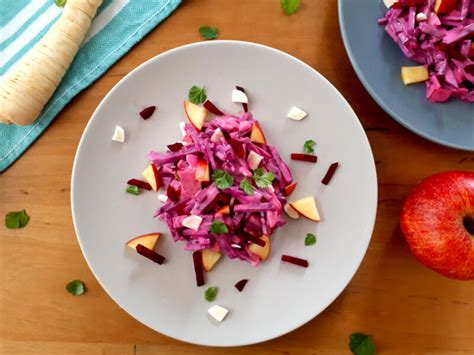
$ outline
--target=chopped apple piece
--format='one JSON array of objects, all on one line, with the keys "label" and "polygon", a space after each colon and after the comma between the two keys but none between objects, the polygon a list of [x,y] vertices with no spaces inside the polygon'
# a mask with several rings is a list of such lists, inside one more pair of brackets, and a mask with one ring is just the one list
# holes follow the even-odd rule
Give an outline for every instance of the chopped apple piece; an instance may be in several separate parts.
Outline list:
[{"label": "chopped apple piece", "polygon": [[266,139],[260,126],[258,122],[255,122],[252,127],[250,138],[252,142],[263,144],[266,144]]},{"label": "chopped apple piece", "polygon": [[436,0],[434,8],[434,11],[438,14],[447,14],[451,12],[455,7],[458,0]]},{"label": "chopped apple piece", "polygon": [[219,322],[222,322],[227,315],[229,311],[226,309],[218,305],[215,305],[208,310],[209,315]]},{"label": "chopped apple piece", "polygon": [[192,229],[196,231],[198,230],[202,222],[202,217],[195,215],[191,215],[183,219],[182,224],[184,227]]},{"label": "chopped apple piece", "polygon": [[210,139],[213,143],[217,143],[220,142],[221,138],[224,137],[222,130],[219,128],[217,128],[213,133]]},{"label": "chopped apple piece", "polygon": [[295,190],[297,183],[298,182],[292,182],[292,183],[284,187],[283,190],[286,196],[288,196]]},{"label": "chopped apple piece", "polygon": [[299,121],[303,119],[307,116],[307,113],[295,106],[293,106],[289,112],[287,116],[287,118],[293,119],[294,120]]},{"label": "chopped apple piece", "polygon": [[143,172],[143,176],[145,179],[150,185],[155,193],[160,187],[160,181],[158,172],[157,168],[155,164],[151,163]]},{"label": "chopped apple piece", "polygon": [[288,204],[287,203],[284,207],[284,209],[288,216],[293,219],[299,219],[299,214]]},{"label": "chopped apple piece", "polygon": [[232,102],[239,103],[248,103],[248,98],[244,92],[240,90],[234,89],[232,92]]},{"label": "chopped apple piece", "polygon": [[219,260],[221,257],[221,252],[210,249],[205,249],[203,250],[202,251],[202,263],[204,271],[209,272]]},{"label": "chopped apple piece", "polygon": [[429,79],[429,74],[427,68],[424,66],[412,66],[410,67],[402,67],[401,70],[401,74],[402,80],[405,85],[408,85],[416,83],[424,82]]},{"label": "chopped apple piece", "polygon": [[384,3],[387,8],[389,8],[393,6],[394,3],[395,5],[395,3],[399,1],[397,0],[383,0]]},{"label": "chopped apple piece", "polygon": [[197,131],[201,131],[202,128],[204,124],[207,113],[208,112],[206,108],[197,105],[187,101],[185,101],[184,104],[184,108],[187,116],[190,122]]},{"label": "chopped apple piece", "polygon": [[250,169],[254,170],[257,169],[263,159],[263,156],[260,155],[253,151],[250,151],[247,157],[247,161],[249,165]]},{"label": "chopped apple piece", "polygon": [[268,236],[265,235],[259,238],[259,239],[264,241],[265,242],[265,246],[261,246],[257,244],[253,243],[252,242],[249,246],[249,251],[256,255],[262,260],[266,260],[268,257],[270,253],[270,240]]},{"label": "chopped apple piece", "polygon": [[304,217],[305,217],[310,220],[318,222],[320,221],[320,216],[317,208],[315,199],[312,195],[308,197],[290,203],[290,206],[297,212]]},{"label": "chopped apple piece", "polygon": [[157,242],[160,237],[160,233],[151,233],[149,234],[141,235],[134,238],[126,242],[126,245],[134,250],[138,244],[140,244],[147,248],[151,250],[153,250]]},{"label": "chopped apple piece", "polygon": [[112,140],[117,142],[124,143],[125,139],[125,133],[124,129],[120,126],[116,125],[113,137],[112,136]]},{"label": "chopped apple piece", "polygon": [[204,161],[205,160],[200,160],[197,165],[195,175],[196,180],[202,182],[206,182],[210,181],[209,166],[208,162]]}]

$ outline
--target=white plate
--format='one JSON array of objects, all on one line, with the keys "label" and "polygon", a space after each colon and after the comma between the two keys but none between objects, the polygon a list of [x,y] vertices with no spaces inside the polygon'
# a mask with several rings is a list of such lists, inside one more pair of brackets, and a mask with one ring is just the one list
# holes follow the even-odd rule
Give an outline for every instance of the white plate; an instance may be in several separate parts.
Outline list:
[{"label": "white plate", "polygon": [[[74,163],[71,194],[74,223],[83,253],[96,278],[118,305],[142,323],[168,336],[191,343],[214,346],[236,346],[261,342],[283,335],[306,323],[326,308],[348,284],[362,260],[371,237],[376,213],[377,187],[375,167],[369,143],[354,112],[338,91],[322,76],[306,64],[283,52],[257,44],[231,41],[213,41],[192,44],[163,53],[140,66],[118,83],[97,108],[82,137]],[[224,111],[235,113],[241,111],[241,105],[231,102],[231,92],[236,84],[246,88],[250,102],[250,109],[262,124],[268,141],[276,146],[292,170],[298,185],[292,198],[316,195],[323,221],[317,224],[303,219],[290,221],[273,236],[271,257],[257,269],[242,261],[221,260],[212,272],[208,273],[206,287],[196,287],[191,254],[172,241],[165,225],[151,216],[160,204],[154,192],[144,192],[139,197],[125,193],[126,181],[134,177],[139,178],[147,162],[145,156],[150,149],[161,151],[180,138],[179,122],[185,120],[182,103],[193,84],[206,86],[208,97]],[[149,261],[123,246],[132,237],[153,231],[164,232],[156,249],[167,258],[167,262],[160,266]],[[290,152],[300,152],[306,139],[316,139],[317,164],[289,161]],[[208,317],[206,309],[216,303],[231,310],[223,323],[217,324]],[[310,266],[306,269],[279,261],[283,253],[309,259]],[[340,161],[340,166],[329,186],[324,186],[320,182],[328,167],[333,161]],[[308,112],[308,117],[299,122],[287,119],[286,115],[293,105]],[[125,127],[127,141],[122,145],[111,140],[116,124]],[[209,286],[219,286],[217,300],[211,304],[204,300],[204,290]],[[157,105],[158,109],[150,119],[143,121],[137,113],[147,105]],[[307,232],[314,232],[318,238],[316,246],[304,247],[304,239]],[[250,279],[244,291],[240,294],[233,286],[239,279]]]}]

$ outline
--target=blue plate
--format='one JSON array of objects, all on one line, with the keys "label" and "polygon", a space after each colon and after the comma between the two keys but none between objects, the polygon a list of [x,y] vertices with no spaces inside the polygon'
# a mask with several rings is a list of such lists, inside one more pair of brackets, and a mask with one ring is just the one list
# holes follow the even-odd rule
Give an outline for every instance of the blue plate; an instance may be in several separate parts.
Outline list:
[{"label": "blue plate", "polygon": [[400,76],[400,66],[414,64],[404,57],[398,47],[384,31],[384,27],[377,24],[377,19],[382,17],[386,9],[382,0],[339,0],[339,19],[341,31],[345,47],[351,62],[361,82],[375,101],[391,116],[401,124],[413,132],[427,139],[446,146],[465,150],[474,151],[474,104],[453,100],[447,103],[441,104],[430,103],[426,98],[425,93],[426,88],[424,84],[414,85],[407,87],[403,85]]}]

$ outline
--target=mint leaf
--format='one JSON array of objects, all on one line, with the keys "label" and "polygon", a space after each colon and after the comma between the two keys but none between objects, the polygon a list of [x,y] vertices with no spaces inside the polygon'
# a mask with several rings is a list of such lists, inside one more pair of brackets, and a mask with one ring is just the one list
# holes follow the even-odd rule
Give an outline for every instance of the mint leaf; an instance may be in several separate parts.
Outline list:
[{"label": "mint leaf", "polygon": [[313,140],[307,140],[304,144],[304,149],[305,153],[309,154],[313,154],[314,152],[314,148],[313,148],[316,144],[317,143]]},{"label": "mint leaf", "polygon": [[188,94],[189,101],[195,104],[200,104],[205,102],[207,98],[206,92],[204,87],[192,86]]},{"label": "mint leaf", "polygon": [[234,177],[222,170],[218,169],[217,169],[213,171],[212,175],[212,179],[216,185],[219,189],[224,189],[228,188],[232,186],[234,182]]},{"label": "mint leaf", "polygon": [[210,287],[205,290],[205,299],[209,302],[211,302],[215,300],[217,295],[218,288],[216,287]]},{"label": "mint leaf", "polygon": [[272,182],[275,178],[274,174],[270,172],[265,172],[263,169],[259,168],[255,170],[254,171],[253,178],[258,188],[265,188],[271,185]]},{"label": "mint leaf", "polygon": [[129,185],[126,190],[127,193],[134,195],[139,195],[141,192],[139,188],[137,186],[133,185]]},{"label": "mint leaf", "polygon": [[67,1],[68,0],[54,0],[55,4],[59,7],[64,7]]},{"label": "mint leaf", "polygon": [[79,280],[73,280],[67,284],[65,288],[71,294],[75,296],[77,296],[81,295],[85,293],[85,286],[83,282]]},{"label": "mint leaf", "polygon": [[28,223],[30,219],[31,218],[27,215],[25,210],[24,209],[20,211],[14,211],[10,212],[5,215],[5,224],[7,228],[12,229],[17,229],[25,227]]},{"label": "mint leaf", "polygon": [[306,236],[305,241],[305,246],[310,246],[316,244],[316,236],[314,234],[310,233],[309,232]]},{"label": "mint leaf", "polygon": [[370,336],[363,333],[358,332],[351,335],[350,334],[350,338],[349,347],[353,354],[358,355],[371,355],[375,354],[375,347]]},{"label": "mint leaf", "polygon": [[210,228],[210,232],[214,234],[224,234],[229,232],[228,227],[222,222],[218,220],[214,220],[211,225]]},{"label": "mint leaf", "polygon": [[291,15],[295,13],[299,8],[300,6],[300,0],[280,0],[281,8],[285,15]]},{"label": "mint leaf", "polygon": [[201,26],[199,29],[199,33],[200,33],[202,37],[208,40],[215,39],[218,37],[218,29],[213,27],[207,26]]},{"label": "mint leaf", "polygon": [[244,178],[241,182],[240,184],[240,188],[248,195],[253,195],[254,191],[254,189],[250,182],[246,179],[248,178]]}]

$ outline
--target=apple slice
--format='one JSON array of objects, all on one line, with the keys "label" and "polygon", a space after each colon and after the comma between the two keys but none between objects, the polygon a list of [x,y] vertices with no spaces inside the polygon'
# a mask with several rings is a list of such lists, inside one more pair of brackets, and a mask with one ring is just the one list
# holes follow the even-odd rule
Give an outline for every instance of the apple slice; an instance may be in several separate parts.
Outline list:
[{"label": "apple slice", "polygon": [[292,183],[284,187],[283,190],[286,196],[288,196],[295,190],[297,183],[298,182],[292,182]]},{"label": "apple slice", "polygon": [[318,222],[320,221],[320,216],[317,208],[315,199],[312,195],[308,197],[290,203],[290,206],[297,212],[304,217],[305,217],[310,220]]},{"label": "apple slice", "polygon": [[401,67],[401,74],[402,80],[405,85],[408,85],[416,83],[424,82],[428,80],[429,76],[428,70],[425,66],[421,65],[422,66]]},{"label": "apple slice", "polygon": [[155,193],[160,187],[160,181],[159,177],[158,170],[155,164],[151,163],[143,172],[143,176],[145,179],[150,185]]},{"label": "apple slice", "polygon": [[250,151],[247,157],[247,162],[249,166],[250,169],[253,170],[257,169],[264,157],[260,155],[253,151]]},{"label": "apple slice", "polygon": [[265,242],[265,246],[261,246],[254,243],[249,244],[249,251],[256,255],[262,260],[266,260],[268,257],[270,253],[270,241],[268,236],[265,235],[259,238],[259,239],[264,241]]},{"label": "apple slice", "polygon": [[204,160],[200,160],[197,165],[196,168],[195,176],[196,180],[202,182],[206,182],[210,181],[209,166],[208,162]]},{"label": "apple slice", "polygon": [[228,205],[225,206],[216,211],[217,214],[225,215],[229,215],[230,213],[230,206]]},{"label": "apple slice", "polygon": [[134,238],[126,242],[127,246],[133,249],[136,249],[137,245],[140,244],[147,248],[151,250],[153,250],[157,242],[160,237],[160,233],[151,233],[149,234],[141,235]]},{"label": "apple slice", "polygon": [[197,105],[187,101],[184,101],[184,108],[187,116],[190,122],[197,131],[201,131],[202,128],[204,124],[207,113],[208,112],[206,108]]},{"label": "apple slice", "polygon": [[219,260],[221,257],[221,252],[210,249],[203,249],[201,255],[202,253],[202,263],[204,271],[209,272]]},{"label": "apple slice", "polygon": [[438,14],[447,14],[451,12],[454,8],[455,7],[458,0],[436,0],[434,8],[434,11]]},{"label": "apple slice", "polygon": [[294,210],[289,204],[287,204],[284,206],[284,210],[290,218],[295,219],[299,219],[299,213]]},{"label": "apple slice", "polygon": [[258,122],[255,122],[252,127],[251,133],[250,137],[251,141],[255,143],[266,144],[266,139],[260,126]]}]

